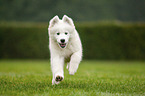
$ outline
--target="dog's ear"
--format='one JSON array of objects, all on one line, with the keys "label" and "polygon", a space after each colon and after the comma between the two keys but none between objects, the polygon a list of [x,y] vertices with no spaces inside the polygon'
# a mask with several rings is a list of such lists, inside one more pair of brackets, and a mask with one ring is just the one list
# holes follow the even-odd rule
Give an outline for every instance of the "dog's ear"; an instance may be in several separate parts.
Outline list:
[{"label": "dog's ear", "polygon": [[75,27],[72,19],[65,15],[64,15],[62,19],[63,21],[67,23],[73,27]]},{"label": "dog's ear", "polygon": [[59,17],[57,15],[51,19],[49,23],[49,28],[53,27],[55,24],[59,22]]}]

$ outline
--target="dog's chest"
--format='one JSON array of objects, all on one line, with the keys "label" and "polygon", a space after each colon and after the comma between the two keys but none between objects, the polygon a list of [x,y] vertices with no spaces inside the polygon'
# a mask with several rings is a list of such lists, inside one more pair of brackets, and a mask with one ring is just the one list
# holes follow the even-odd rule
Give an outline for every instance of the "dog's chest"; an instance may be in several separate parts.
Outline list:
[{"label": "dog's chest", "polygon": [[60,54],[64,57],[67,58],[71,57],[72,53],[73,54],[72,50],[67,49],[62,51],[61,52]]}]

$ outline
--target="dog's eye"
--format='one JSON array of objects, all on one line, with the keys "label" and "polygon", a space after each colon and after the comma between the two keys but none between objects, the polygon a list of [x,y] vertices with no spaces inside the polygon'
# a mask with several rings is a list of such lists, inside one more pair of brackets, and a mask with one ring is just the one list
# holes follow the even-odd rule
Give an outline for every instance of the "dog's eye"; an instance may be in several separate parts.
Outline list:
[{"label": "dog's eye", "polygon": [[60,35],[60,33],[57,33],[57,35]]},{"label": "dog's eye", "polygon": [[65,36],[66,35],[69,33],[65,32]]}]

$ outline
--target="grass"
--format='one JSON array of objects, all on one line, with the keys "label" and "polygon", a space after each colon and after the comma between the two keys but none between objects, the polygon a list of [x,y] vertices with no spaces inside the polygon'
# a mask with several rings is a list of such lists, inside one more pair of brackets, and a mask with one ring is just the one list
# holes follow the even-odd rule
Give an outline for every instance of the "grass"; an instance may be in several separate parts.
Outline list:
[{"label": "grass", "polygon": [[58,85],[52,86],[51,82],[52,76],[49,61],[29,60],[0,60],[0,95],[11,96],[137,96],[141,96],[145,95],[145,63],[143,62],[139,62],[111,61],[82,61],[77,72],[74,76],[70,76],[65,67],[65,76],[64,81],[63,81]]}]

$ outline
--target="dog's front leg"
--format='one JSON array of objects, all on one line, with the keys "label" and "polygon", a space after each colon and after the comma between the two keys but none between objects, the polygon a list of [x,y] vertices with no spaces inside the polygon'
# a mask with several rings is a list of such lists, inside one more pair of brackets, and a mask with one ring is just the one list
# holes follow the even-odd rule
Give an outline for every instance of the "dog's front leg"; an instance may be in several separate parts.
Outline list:
[{"label": "dog's front leg", "polygon": [[80,62],[82,58],[82,54],[81,51],[77,51],[79,52],[76,52],[72,54],[69,66],[69,73],[70,75],[74,75],[74,74],[77,70]]},{"label": "dog's front leg", "polygon": [[59,84],[61,80],[62,81],[64,78],[64,70],[63,72],[64,58],[63,57],[55,56],[56,57],[52,57],[51,62],[51,67],[53,75],[52,84],[54,85],[55,84]]}]

